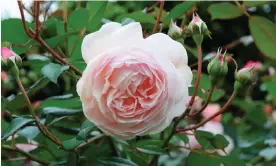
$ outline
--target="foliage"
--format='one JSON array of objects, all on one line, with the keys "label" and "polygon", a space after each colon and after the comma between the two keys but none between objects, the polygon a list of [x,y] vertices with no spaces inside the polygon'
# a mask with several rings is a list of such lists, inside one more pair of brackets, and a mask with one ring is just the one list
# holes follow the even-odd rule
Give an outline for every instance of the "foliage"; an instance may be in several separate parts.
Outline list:
[{"label": "foliage", "polygon": [[[260,70],[255,70],[254,84],[237,95],[232,104],[222,116],[222,122],[224,129],[224,133],[217,133],[217,131],[207,131],[200,128],[194,131],[175,134],[166,147],[162,146],[172,130],[171,126],[159,134],[137,137],[127,141],[121,140],[104,135],[95,125],[83,117],[82,104],[76,92],[76,84],[80,76],[69,65],[75,66],[77,70],[84,71],[86,64],[81,57],[81,44],[85,35],[95,32],[106,22],[115,21],[124,25],[135,21],[140,22],[143,28],[144,36],[152,33],[160,10],[159,2],[143,1],[118,2],[108,1],[84,1],[48,2],[41,2],[40,17],[47,13],[46,20],[42,21],[40,35],[47,45],[57,53],[59,57],[70,64],[65,64],[58,60],[44,47],[36,40],[29,37],[24,30],[21,19],[15,18],[9,18],[1,20],[2,47],[7,46],[23,58],[23,63],[19,70],[20,78],[40,123],[51,133],[60,140],[60,146],[49,139],[38,128],[36,124],[37,120],[30,114],[28,105],[11,72],[3,70],[8,75],[5,79],[1,77],[2,87],[1,106],[2,120],[2,165],[26,165],[32,158],[16,161],[12,161],[13,158],[27,157],[25,153],[17,153],[13,150],[5,148],[3,145],[12,146],[34,142],[37,148],[27,153],[53,165],[89,165],[142,166],[149,165],[157,155],[158,157],[158,165],[167,166],[182,165],[195,166],[218,166],[222,164],[226,166],[261,165],[272,165],[276,163],[275,136],[276,117],[276,78],[275,74],[270,74],[276,67],[276,25],[275,21],[276,3],[271,1],[263,1],[257,2],[245,1],[239,7],[239,3],[231,2],[190,1],[180,2],[166,1],[160,20],[162,24],[161,32],[167,34],[171,20],[176,21],[183,30],[183,35],[181,40],[188,53],[190,67],[196,70],[197,58],[196,46],[186,29],[195,11],[207,25],[213,39],[205,38],[202,45],[203,55],[203,69],[197,95],[206,101],[212,85],[209,79],[206,67],[210,58],[208,53],[216,51],[219,46],[228,51],[227,57],[233,57],[241,69],[248,60],[259,61],[263,64]],[[222,106],[226,103],[233,89],[235,65],[230,59],[228,65],[229,70],[225,79],[220,78],[210,100],[211,103],[216,103]],[[179,122],[179,129],[184,128],[193,123],[201,121],[201,116],[191,117]],[[230,136],[233,141],[234,150],[226,152],[227,147],[232,144],[225,135]],[[54,3],[58,5],[58,10],[53,12],[46,10]],[[35,30],[35,21],[26,22],[26,27]],[[198,147],[193,147],[191,134],[198,143]],[[188,90],[191,96],[195,90],[193,86]],[[194,79],[192,85],[195,85],[197,72],[194,72]],[[244,38],[250,34],[251,39]]]}]

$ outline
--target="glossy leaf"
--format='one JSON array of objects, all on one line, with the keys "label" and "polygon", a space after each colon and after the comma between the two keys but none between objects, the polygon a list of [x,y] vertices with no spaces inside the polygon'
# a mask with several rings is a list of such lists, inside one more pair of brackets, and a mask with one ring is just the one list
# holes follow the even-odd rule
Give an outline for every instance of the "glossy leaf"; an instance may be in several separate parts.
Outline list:
[{"label": "glossy leaf", "polygon": [[65,40],[68,35],[69,34],[62,34],[60,35],[46,39],[45,41],[51,48],[55,48],[59,44],[64,41],[65,41]]},{"label": "glossy leaf", "polygon": [[172,8],[170,12],[169,13],[169,19],[172,19],[173,20],[179,17],[184,15],[186,11],[187,11],[192,8],[192,6],[196,3],[192,1],[186,1],[188,2],[184,2],[179,4]]},{"label": "glossy leaf", "polygon": [[226,148],[229,144],[228,140],[222,135],[221,134],[217,134],[217,136],[216,134],[213,140],[212,139],[212,144],[215,148],[222,149]]},{"label": "glossy leaf", "polygon": [[108,157],[106,158],[102,158],[98,159],[100,163],[104,165],[105,166],[137,166],[137,164],[133,163],[133,162],[123,158],[115,157]]},{"label": "glossy leaf", "polygon": [[75,148],[79,145],[85,141],[81,140],[78,140],[75,138],[68,140],[62,142],[62,145],[65,150],[71,150]]},{"label": "glossy leaf", "polygon": [[107,1],[90,1],[88,2],[86,7],[89,11],[89,20],[88,24],[86,28],[87,30],[93,32],[99,29],[101,24],[101,19],[103,18],[104,14],[105,11],[108,3]]},{"label": "glossy leaf", "polygon": [[268,2],[266,1],[244,1],[243,4],[245,7],[254,7],[262,5]]},{"label": "glossy leaf", "polygon": [[43,109],[42,114],[45,115],[50,114],[56,116],[69,116],[78,115],[82,113],[82,110],[78,109],[70,109],[55,107],[47,107]]},{"label": "glossy leaf", "polygon": [[[187,166],[220,166],[220,162],[221,163],[219,159],[217,158],[208,156],[208,154],[201,153],[191,152],[188,157],[186,162]],[[212,155],[214,154],[209,154]]]},{"label": "glossy leaf", "polygon": [[5,131],[1,138],[1,140],[5,139],[14,134],[21,128],[26,125],[34,122],[34,120],[32,119],[28,119],[21,117],[13,119],[10,125]]},{"label": "glossy leaf", "polygon": [[[1,32],[2,36],[1,37],[1,41],[5,41],[9,42],[13,44],[23,44],[27,43],[30,39],[26,34],[23,28],[21,19],[13,18],[9,19],[8,19],[1,21]],[[27,26],[29,27],[30,25],[27,21]]]},{"label": "glossy leaf", "polygon": [[225,91],[221,89],[217,90],[215,90],[212,95],[211,100],[213,102],[217,101],[218,100],[224,96],[225,95]]},{"label": "glossy leaf", "polygon": [[87,120],[82,124],[81,129],[76,138],[78,140],[87,140],[87,136],[89,135],[89,131],[90,133],[94,127],[95,129],[95,124],[91,122],[88,120]]},{"label": "glossy leaf", "polygon": [[211,14],[212,20],[219,19],[233,19],[243,15],[243,11],[242,11],[235,5],[227,2],[223,2],[221,3],[217,3],[213,4],[208,7],[208,12]]},{"label": "glossy leaf", "polygon": [[52,80],[52,82],[57,84],[57,80],[60,75],[65,71],[69,69],[69,66],[62,66],[58,64],[53,63],[49,63],[49,64],[43,67],[42,70],[42,74],[47,77],[51,82]]},{"label": "glossy leaf", "polygon": [[83,8],[79,8],[79,9],[74,10],[70,15],[68,19],[69,27],[70,25],[73,29],[77,30],[81,30],[88,24],[89,18],[89,11],[87,9]]},{"label": "glossy leaf", "polygon": [[195,132],[196,136],[196,139],[203,149],[214,149],[214,148],[211,141],[213,140],[214,136],[212,133],[205,131],[200,130],[196,130]]},{"label": "glossy leaf", "polygon": [[276,24],[273,22],[261,16],[252,16],[250,20],[249,18],[249,26],[251,34],[253,37],[256,45],[261,52],[266,56],[272,59],[276,60],[276,53],[275,55],[276,49],[275,45],[276,41]]}]

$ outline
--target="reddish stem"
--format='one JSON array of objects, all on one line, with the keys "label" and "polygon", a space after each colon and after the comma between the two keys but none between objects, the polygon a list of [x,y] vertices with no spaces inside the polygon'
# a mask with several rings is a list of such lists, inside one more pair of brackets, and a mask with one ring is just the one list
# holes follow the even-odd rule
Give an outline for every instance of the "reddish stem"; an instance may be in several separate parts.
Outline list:
[{"label": "reddish stem", "polygon": [[162,13],[164,6],[164,0],[160,0],[160,6],[157,18],[154,26],[153,33],[156,33],[158,29],[158,25],[159,25]]}]

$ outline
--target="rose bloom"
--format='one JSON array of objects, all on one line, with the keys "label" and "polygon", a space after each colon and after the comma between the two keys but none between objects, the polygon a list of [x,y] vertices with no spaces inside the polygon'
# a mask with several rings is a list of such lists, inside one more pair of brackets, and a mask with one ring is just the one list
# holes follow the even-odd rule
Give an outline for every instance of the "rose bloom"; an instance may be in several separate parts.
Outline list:
[{"label": "rose bloom", "polygon": [[185,103],[188,97],[188,86],[190,86],[192,78],[192,73],[187,64],[188,60],[185,48],[179,43],[173,40],[168,36],[161,33],[157,33],[144,39],[140,23],[133,23],[123,26],[119,23],[111,22],[102,26],[99,31],[90,34],[85,37],[82,44],[82,55],[87,65],[86,69],[77,84],[77,91],[81,99],[84,113],[87,119],[96,124],[101,130],[107,134],[124,140],[133,138],[137,135],[142,136],[142,135],[158,133],[165,129],[170,124],[174,117],[180,116],[186,108]]}]

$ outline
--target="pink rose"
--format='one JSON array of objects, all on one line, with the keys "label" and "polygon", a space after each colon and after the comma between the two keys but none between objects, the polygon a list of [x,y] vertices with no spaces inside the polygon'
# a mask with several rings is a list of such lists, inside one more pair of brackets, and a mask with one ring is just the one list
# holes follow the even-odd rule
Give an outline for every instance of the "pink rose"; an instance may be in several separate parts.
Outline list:
[{"label": "pink rose", "polygon": [[130,139],[138,135],[142,135],[158,133],[165,129],[170,124],[174,117],[180,116],[186,108],[185,103],[188,97],[188,86],[190,86],[192,78],[192,73],[187,64],[187,54],[185,48],[179,43],[173,40],[167,35],[160,33],[152,35],[145,39],[142,36],[142,29],[140,23],[133,23],[123,26],[118,23],[113,22],[103,25],[99,31],[90,34],[85,37],[82,44],[82,54],[87,66],[81,78],[77,84],[77,91],[82,102],[84,114],[86,118],[94,123],[103,131],[108,135],[114,136],[123,139]]},{"label": "pink rose", "polygon": [[[208,104],[208,106],[206,107],[202,113],[202,115],[205,119],[208,118],[220,110],[220,108],[221,108],[219,104]],[[217,116],[213,119],[210,121],[216,122],[220,122],[221,120],[221,115],[219,115]]]}]

